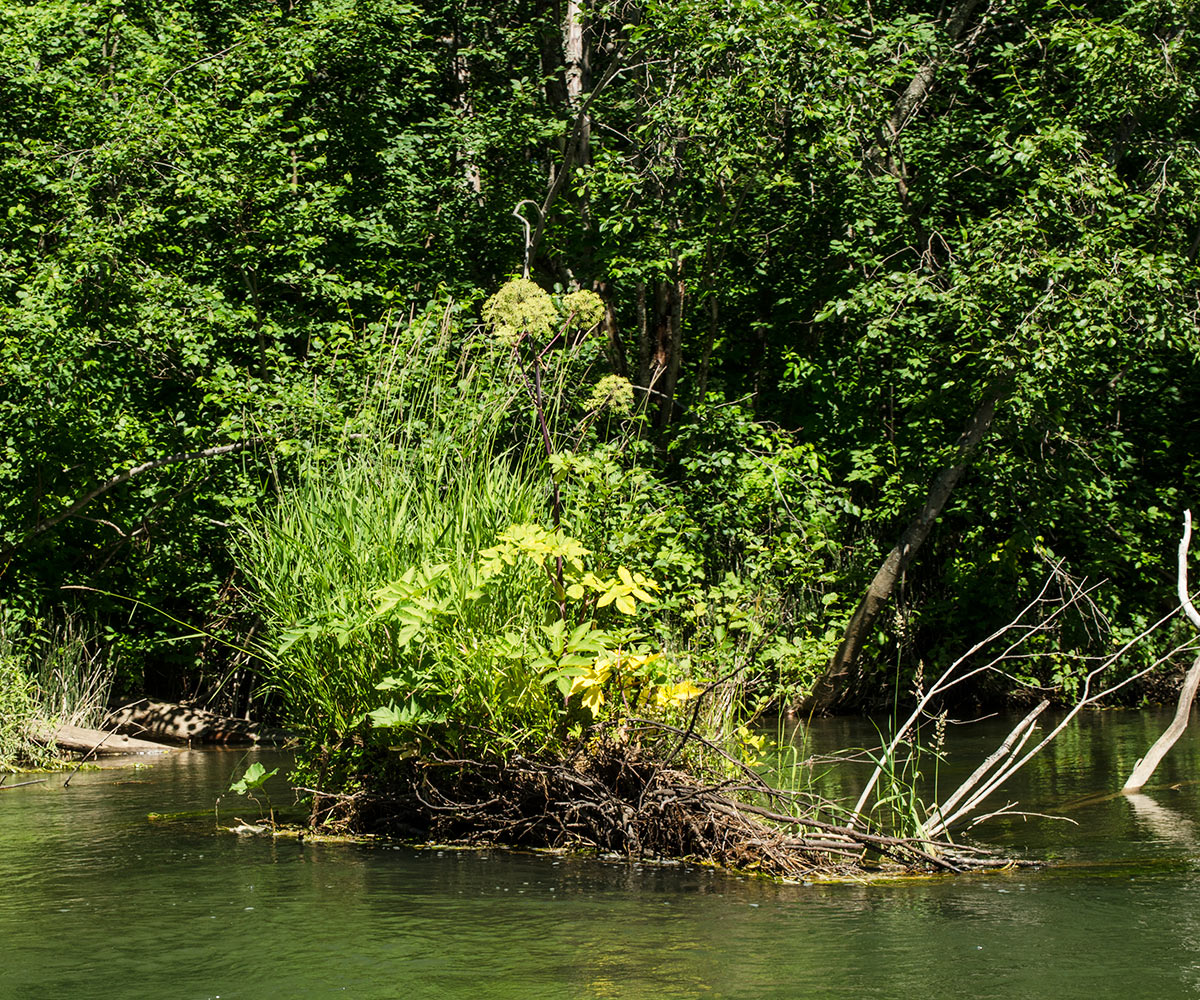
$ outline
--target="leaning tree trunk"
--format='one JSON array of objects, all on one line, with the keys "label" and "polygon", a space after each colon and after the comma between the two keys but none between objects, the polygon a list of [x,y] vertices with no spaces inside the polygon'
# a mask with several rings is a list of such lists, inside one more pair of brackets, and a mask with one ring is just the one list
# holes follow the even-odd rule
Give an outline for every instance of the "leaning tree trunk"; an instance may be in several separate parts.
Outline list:
[{"label": "leaning tree trunk", "polygon": [[[889,600],[897,582],[918,551],[966,469],[973,452],[988,429],[1002,391],[992,387],[957,444],[955,460],[935,478],[919,515],[910,523],[877,572],[848,624],[840,646],[808,697],[797,708],[807,713],[828,713],[845,703],[861,682],[859,662],[863,645],[871,634],[879,613]],[[892,113],[884,126],[884,149],[875,148],[869,158],[882,163],[895,180],[904,207],[917,234],[923,260],[932,264],[928,234],[909,196],[909,173],[900,147],[901,132],[927,98],[939,65],[934,59],[920,67],[910,83],[894,104]],[[973,14],[983,0],[959,0],[942,22],[952,43],[962,43]]]},{"label": "leaning tree trunk", "polygon": [[860,657],[863,646],[872,633],[877,617],[890,598],[897,582],[912,561],[966,470],[972,455],[991,424],[1002,390],[995,387],[988,392],[957,443],[954,460],[940,472],[929,489],[925,502],[917,516],[908,526],[877,572],[848,624],[839,647],[811,692],[797,708],[804,713],[826,714],[838,708],[859,688],[861,679]]},{"label": "leaning tree trunk", "polygon": [[[902,132],[926,101],[934,83],[942,61],[935,57],[919,67],[906,88],[894,102],[891,114],[883,126],[882,141],[868,152],[868,162],[883,169],[892,179],[903,210],[914,231],[920,256],[924,264],[932,269],[935,265],[931,233],[911,193],[912,176],[903,151]],[[940,22],[948,39],[955,46],[969,47],[973,39],[967,35],[974,13],[984,0],[960,0]]]}]

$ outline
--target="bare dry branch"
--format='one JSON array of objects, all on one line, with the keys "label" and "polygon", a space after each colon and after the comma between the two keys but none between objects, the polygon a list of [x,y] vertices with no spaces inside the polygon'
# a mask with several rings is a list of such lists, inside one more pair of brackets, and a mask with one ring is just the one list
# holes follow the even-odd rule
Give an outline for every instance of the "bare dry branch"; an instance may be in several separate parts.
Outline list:
[{"label": "bare dry branch", "polygon": [[940,819],[953,810],[962,799],[966,795],[975,787],[993,767],[1010,754],[1018,753],[1032,732],[1037,718],[1049,705],[1049,701],[1043,700],[1012,730],[1001,746],[986,759],[943,803],[936,807],[935,813]]},{"label": "bare dry branch", "polygon": [[[1142,759],[1137,764],[1123,788],[1126,793],[1135,792],[1143,787],[1153,774],[1162,759],[1187,728],[1192,705],[1200,685],[1200,658],[1197,658],[1188,672],[1180,692],[1175,715],[1171,723]],[[1177,586],[1181,607],[1188,619],[1200,629],[1200,617],[1190,599],[1187,577],[1187,564],[1191,535],[1191,512],[1187,509],[1184,513],[1184,531],[1179,548]]]}]

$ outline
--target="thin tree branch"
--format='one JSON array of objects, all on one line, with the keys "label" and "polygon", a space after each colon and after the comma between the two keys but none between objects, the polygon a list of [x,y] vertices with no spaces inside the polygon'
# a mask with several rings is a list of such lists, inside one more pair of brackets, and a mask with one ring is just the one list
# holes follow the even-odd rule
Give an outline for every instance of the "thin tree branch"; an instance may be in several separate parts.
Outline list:
[{"label": "thin tree branch", "polygon": [[623,45],[615,55],[608,69],[580,107],[576,117],[573,130],[565,150],[563,162],[554,179],[539,210],[539,219],[531,239],[527,239],[527,260],[532,260],[543,237],[550,210],[563,188],[578,157],[583,139],[587,132],[588,113],[593,102],[614,79],[628,68],[621,65],[626,50]]},{"label": "thin tree branch", "polygon": [[200,65],[221,58],[246,44],[254,39],[248,39],[229,46],[219,51],[212,53],[181,67],[170,74],[160,88],[159,93],[166,91],[176,76]]},{"label": "thin tree branch", "polygon": [[142,474],[168,465],[211,458],[244,450],[261,443],[263,439],[252,439],[237,443],[209,448],[192,452],[180,453],[140,464],[113,477],[80,497],[66,509],[29,529],[21,539],[0,551],[0,559],[6,559],[34,538],[56,526],[77,513],[98,497]]}]

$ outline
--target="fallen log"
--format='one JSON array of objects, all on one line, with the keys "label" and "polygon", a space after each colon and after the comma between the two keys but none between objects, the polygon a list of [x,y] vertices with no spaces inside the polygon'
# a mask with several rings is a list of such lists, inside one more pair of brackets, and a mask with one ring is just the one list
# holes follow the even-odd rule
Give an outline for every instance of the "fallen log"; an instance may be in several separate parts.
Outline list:
[{"label": "fallen log", "polygon": [[123,732],[151,734],[154,738],[182,744],[212,744],[227,745],[280,744],[287,736],[282,730],[259,725],[248,720],[228,718],[201,708],[147,699],[114,709],[105,719],[105,725]]},{"label": "fallen log", "polygon": [[45,727],[33,736],[37,741],[44,744],[52,744],[59,749],[91,756],[106,756],[163,754],[173,752],[173,747],[124,735],[112,730],[99,730],[63,724],[56,727]]}]

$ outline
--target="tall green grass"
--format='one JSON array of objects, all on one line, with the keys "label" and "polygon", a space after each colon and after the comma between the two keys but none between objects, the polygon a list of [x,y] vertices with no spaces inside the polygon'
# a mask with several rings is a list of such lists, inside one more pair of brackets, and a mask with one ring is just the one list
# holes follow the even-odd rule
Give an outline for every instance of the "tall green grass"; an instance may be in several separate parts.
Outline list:
[{"label": "tall green grass", "polygon": [[[301,467],[297,484],[243,526],[235,552],[267,630],[265,687],[277,696],[287,720],[313,741],[327,744],[344,738],[386,700],[376,686],[399,672],[411,681],[397,696],[407,702],[444,705],[454,701],[460,715],[483,726],[511,693],[503,689],[521,682],[488,644],[521,619],[539,620],[546,610],[537,588],[512,587],[490,594],[487,602],[473,599],[477,557],[508,525],[546,520],[548,491],[544,451],[530,412],[528,392],[508,353],[485,344],[463,350],[452,343],[448,322],[433,329],[418,323],[408,329],[365,392],[360,416],[337,434],[319,438]],[[433,575],[443,602],[437,649],[428,643],[405,645],[396,622],[378,617],[376,591],[407,574],[418,583]]]},{"label": "tall green grass", "polygon": [[43,715],[64,724],[92,728],[100,727],[109,710],[108,703],[117,673],[117,654],[110,645],[103,642],[78,618],[69,615],[50,630],[32,674],[36,684],[38,704]]},{"label": "tall green grass", "polygon": [[0,770],[28,767],[48,767],[62,763],[49,736],[61,724],[97,728],[108,711],[108,701],[117,669],[113,651],[81,617],[69,613],[54,622],[44,622],[37,628],[11,626],[0,608]]},{"label": "tall green grass", "polygon": [[6,639],[0,634],[0,771],[12,771],[23,767],[49,764],[54,755],[32,737],[43,722],[37,701],[37,687],[28,675]]}]

